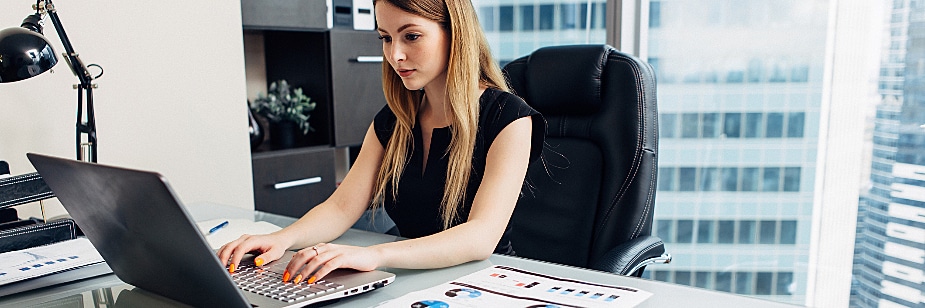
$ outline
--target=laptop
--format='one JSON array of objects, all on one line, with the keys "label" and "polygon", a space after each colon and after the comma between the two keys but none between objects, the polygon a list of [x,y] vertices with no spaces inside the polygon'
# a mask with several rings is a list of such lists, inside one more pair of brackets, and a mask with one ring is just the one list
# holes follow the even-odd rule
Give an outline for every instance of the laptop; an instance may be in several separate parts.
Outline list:
[{"label": "laptop", "polygon": [[37,154],[29,153],[28,158],[84,233],[115,273],[122,281],[150,292],[196,307],[283,307],[298,306],[350,296],[383,287],[394,281],[395,274],[377,270],[367,272],[339,269],[311,285],[304,282],[297,284],[281,282],[281,275],[293,253],[289,251],[280,259],[258,268],[253,265],[253,255],[243,260],[235,274],[230,274],[220,261],[163,176],[157,173],[89,163]]}]

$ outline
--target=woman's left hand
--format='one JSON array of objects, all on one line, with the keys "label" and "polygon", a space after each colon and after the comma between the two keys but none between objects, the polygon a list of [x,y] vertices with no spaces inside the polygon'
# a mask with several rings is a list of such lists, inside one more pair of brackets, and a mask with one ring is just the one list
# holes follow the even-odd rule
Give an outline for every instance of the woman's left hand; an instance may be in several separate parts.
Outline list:
[{"label": "woman's left hand", "polygon": [[304,281],[310,284],[321,279],[334,270],[340,268],[348,268],[363,271],[372,271],[378,267],[380,257],[375,248],[352,246],[326,243],[322,243],[301,250],[294,254],[283,275],[283,281],[288,282],[291,278],[293,283]]}]

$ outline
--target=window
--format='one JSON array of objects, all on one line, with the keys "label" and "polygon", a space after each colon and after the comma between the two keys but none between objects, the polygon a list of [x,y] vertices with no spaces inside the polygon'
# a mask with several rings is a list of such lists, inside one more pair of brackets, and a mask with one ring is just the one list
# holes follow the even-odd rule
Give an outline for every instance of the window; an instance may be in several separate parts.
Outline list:
[{"label": "window", "polygon": [[735,279],[736,284],[736,288],[735,292],[739,294],[753,294],[753,284],[754,286],[753,276],[751,272],[736,272]]},{"label": "window", "polygon": [[797,225],[796,221],[782,221],[780,229],[781,229],[780,233],[780,244],[796,244]]},{"label": "window", "polygon": [[508,32],[514,30],[514,6],[500,6],[499,9],[499,30],[503,32],[507,31]]},{"label": "window", "polygon": [[660,114],[659,119],[659,130],[660,138],[672,138],[676,137],[676,132],[678,124],[678,114]]},{"label": "window", "polygon": [[772,295],[773,279],[773,273],[769,272],[759,272],[756,276],[756,283],[755,294],[760,295]]},{"label": "window", "polygon": [[759,169],[754,167],[742,168],[742,174],[741,191],[758,191],[760,181],[759,176]]},{"label": "window", "polygon": [[711,289],[713,285],[712,284],[712,273],[703,271],[699,271],[695,273],[695,287],[707,289]]},{"label": "window", "polygon": [[680,243],[691,243],[693,236],[693,227],[694,223],[693,220],[679,220],[677,223],[677,236],[675,242]]},{"label": "window", "polygon": [[681,134],[681,138],[698,138],[700,130],[700,115],[696,113],[682,113]]},{"label": "window", "polygon": [[726,138],[739,138],[741,129],[742,115],[741,113],[724,113],[723,133]]},{"label": "window", "polygon": [[481,7],[478,14],[479,16],[479,20],[482,26],[485,31],[494,31],[497,29],[495,25],[494,7]]},{"label": "window", "polygon": [[676,168],[660,167],[658,172],[658,182],[659,180],[658,189],[660,191],[672,191],[676,190],[675,178],[675,174]]},{"label": "window", "polygon": [[[648,26],[648,30],[611,28],[622,35],[643,35],[640,48],[657,74],[659,85],[659,179],[654,231],[672,243],[670,250],[684,251],[686,261],[676,260],[669,271],[648,271],[654,279],[698,286],[798,304],[808,297],[807,287],[810,235],[814,223],[829,224],[842,218],[816,220],[813,201],[828,198],[815,186],[816,167],[835,153],[859,152],[828,146],[827,155],[818,148],[827,142],[818,136],[844,136],[841,131],[826,131],[849,120],[833,115],[844,110],[873,110],[870,98],[879,98],[887,107],[876,108],[876,124],[854,123],[872,128],[876,144],[868,155],[873,157],[871,175],[862,181],[875,183],[864,193],[880,202],[862,201],[874,211],[886,211],[891,199],[890,184],[894,162],[925,163],[925,155],[919,154],[925,140],[900,141],[895,135],[902,120],[922,108],[910,105],[920,93],[906,93],[921,76],[911,61],[920,61],[918,30],[909,29],[916,16],[925,16],[918,0],[836,2],[828,0],[769,2],[760,0],[682,1],[647,0],[635,13],[621,12],[627,24]],[[604,1],[592,2],[590,15],[588,1],[522,2],[479,0],[477,6],[493,6],[486,27],[496,29],[488,35],[495,57],[512,60],[541,46],[584,43],[587,36],[594,42],[605,42]],[[824,62],[847,53],[829,49],[825,44],[843,24],[828,21],[833,4],[855,6],[884,5],[882,31],[872,31],[884,37],[871,40],[869,45],[883,49],[883,65],[856,79],[872,82],[874,94],[843,96],[838,102],[822,100],[834,96],[824,85],[824,76],[831,76],[832,63],[873,66],[859,58],[848,61]],[[883,227],[862,228],[859,221],[858,229],[876,233],[865,247],[884,247],[873,238],[888,238]],[[867,264],[884,259],[882,253],[868,251],[866,272],[879,273],[881,268]],[[888,215],[868,215],[867,219],[881,227],[890,222]],[[514,5],[511,21],[505,21],[501,7]],[[870,285],[857,284],[875,293],[881,288],[878,279]],[[706,41],[721,48],[689,49]],[[741,255],[779,260],[772,264]],[[839,202],[841,209],[852,211],[851,202]],[[861,89],[864,85],[837,87],[841,89]],[[860,46],[846,51],[877,49]],[[720,266],[717,259],[735,263]],[[903,124],[916,131],[918,125]],[[857,187],[845,190],[856,193]]]},{"label": "window", "polygon": [[756,233],[755,230],[756,226],[755,225],[755,221],[745,220],[739,221],[738,238],[738,244],[750,244],[755,243],[755,237]]},{"label": "window", "polygon": [[715,243],[714,229],[713,225],[714,221],[705,220],[698,221],[697,234],[697,243]]},{"label": "window", "polygon": [[665,241],[671,242],[669,241],[674,238],[673,234],[674,234],[672,226],[673,220],[656,220],[656,232],[657,236]]},{"label": "window", "polygon": [[668,280],[669,274],[672,272],[666,271],[656,271],[655,274],[655,278],[656,280],[665,281],[670,281]]},{"label": "window", "polygon": [[783,135],[783,113],[767,113],[767,121],[766,138],[781,138]]},{"label": "window", "polygon": [[519,7],[520,13],[520,26],[519,30],[526,32],[535,30],[534,21],[534,10],[535,6],[531,5],[522,5]]},{"label": "window", "polygon": [[805,113],[801,112],[797,112],[793,113],[789,113],[787,123],[787,138],[802,138],[804,133],[804,127]]},{"label": "window", "polygon": [[717,191],[719,187],[720,181],[718,174],[718,168],[713,167],[701,168],[701,176],[700,191]]},{"label": "window", "polygon": [[735,230],[735,221],[731,220],[721,220],[718,225],[719,229],[717,234],[718,238],[718,243],[725,244],[730,244],[734,242]]},{"label": "window", "polygon": [[691,272],[685,271],[676,271],[675,273],[674,282],[678,284],[685,285],[691,285],[692,281],[691,280]]},{"label": "window", "polygon": [[703,126],[702,138],[718,138],[721,132],[720,127],[720,113],[704,113],[702,116]]},{"label": "window", "polygon": [[679,181],[680,179],[679,187],[679,191],[695,191],[697,182],[696,180],[697,170],[696,168],[687,167],[679,168]]},{"label": "window", "polygon": [[801,167],[785,167],[784,170],[784,182],[783,191],[790,192],[795,192],[799,191],[800,185],[801,171]]},{"label": "window", "polygon": [[738,185],[738,168],[732,167],[725,167],[721,169],[722,177],[722,191],[738,191],[737,183]]},{"label": "window", "polygon": [[564,30],[573,29],[577,28],[577,3],[562,3],[559,5],[560,19],[560,29]]},{"label": "window", "polygon": [[728,272],[715,272],[715,290],[726,292],[732,292],[732,273]]},{"label": "window", "polygon": [[759,222],[759,244],[776,244],[776,239],[777,221],[764,220]]},{"label": "window", "polygon": [[539,6],[539,30],[553,30],[554,26],[554,18],[555,6],[552,4],[544,4]]},{"label": "window", "polygon": [[792,295],[792,288],[794,287],[793,282],[793,273],[777,273],[777,281],[776,290],[775,294],[780,295]]},{"label": "window", "polygon": [[779,191],[780,181],[780,168],[770,167],[763,168],[762,185],[762,191],[769,192],[774,192]]},{"label": "window", "polygon": [[763,113],[747,113],[746,116],[744,138],[757,138],[762,137],[761,129],[763,126]]}]

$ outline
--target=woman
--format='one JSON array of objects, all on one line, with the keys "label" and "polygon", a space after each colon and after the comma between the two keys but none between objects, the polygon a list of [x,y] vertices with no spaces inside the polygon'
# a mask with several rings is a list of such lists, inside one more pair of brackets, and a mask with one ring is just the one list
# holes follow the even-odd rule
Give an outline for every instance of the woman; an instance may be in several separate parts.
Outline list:
[{"label": "woman", "polygon": [[[380,267],[420,269],[445,267],[488,258],[493,252],[513,254],[512,245],[506,237],[508,223],[522,188],[528,164],[539,156],[543,142],[545,123],[542,116],[514,95],[509,93],[499,68],[493,59],[469,0],[390,0],[374,2],[379,33],[383,48],[383,87],[388,105],[379,112],[367,132],[357,159],[342,183],[331,196],[290,226],[268,235],[246,235],[223,246],[217,254],[232,273],[245,253],[255,252],[258,266],[280,258],[287,249],[301,249],[291,259],[283,276],[284,281],[313,283],[339,267],[367,271]],[[384,206],[406,240],[365,247],[325,244],[343,234],[370,207]]]}]

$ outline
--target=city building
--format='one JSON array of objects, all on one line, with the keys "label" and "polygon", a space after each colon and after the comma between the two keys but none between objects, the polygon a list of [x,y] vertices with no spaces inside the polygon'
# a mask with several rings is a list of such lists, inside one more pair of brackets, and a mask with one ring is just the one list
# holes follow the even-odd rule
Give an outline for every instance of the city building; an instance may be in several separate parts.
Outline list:
[{"label": "city building", "polygon": [[851,305],[855,307],[925,307],[925,150],[925,45],[925,2],[913,0],[889,1],[884,30],[878,92],[880,101],[877,106],[872,139],[873,144],[870,167],[870,188],[862,197],[859,208],[858,233],[856,238],[854,276],[852,287]]}]

